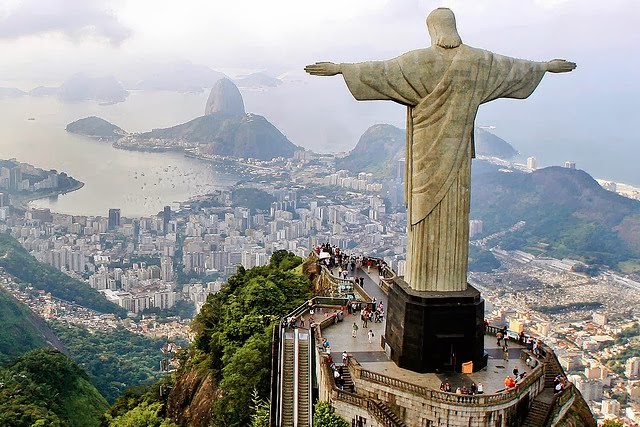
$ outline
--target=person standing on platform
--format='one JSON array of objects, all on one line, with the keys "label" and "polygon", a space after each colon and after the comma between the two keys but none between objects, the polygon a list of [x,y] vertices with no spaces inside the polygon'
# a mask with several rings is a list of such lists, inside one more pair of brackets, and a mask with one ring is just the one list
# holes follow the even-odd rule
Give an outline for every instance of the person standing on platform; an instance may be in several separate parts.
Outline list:
[{"label": "person standing on platform", "polygon": [[368,337],[369,343],[373,343],[372,342],[374,335],[373,331],[370,329],[368,333]]}]

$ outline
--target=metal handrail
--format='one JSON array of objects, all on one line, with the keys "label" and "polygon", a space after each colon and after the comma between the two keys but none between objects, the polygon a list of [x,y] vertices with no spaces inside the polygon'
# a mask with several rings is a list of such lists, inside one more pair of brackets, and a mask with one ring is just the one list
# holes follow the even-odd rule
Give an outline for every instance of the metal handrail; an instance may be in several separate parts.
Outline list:
[{"label": "metal handrail", "polygon": [[299,413],[299,363],[299,334],[296,328],[294,336],[294,361],[293,384],[293,413],[294,427],[298,427]]},{"label": "metal handrail", "polygon": [[284,372],[284,367],[285,335],[285,329],[281,327],[280,332],[280,340],[281,342],[279,354],[280,363],[279,363],[278,386],[278,392],[277,396],[278,400],[277,404],[278,412],[276,418],[278,421],[278,425],[282,425],[283,401],[282,397],[283,391],[283,383],[282,379]]},{"label": "metal handrail", "polygon": [[312,362],[313,358],[312,357],[314,346],[312,340],[312,335],[310,330],[308,337],[308,346],[307,350],[308,354],[308,388],[309,398],[307,404],[308,416],[309,423],[307,427],[312,427],[313,421],[313,416],[312,393],[313,383],[312,385],[313,369]]}]

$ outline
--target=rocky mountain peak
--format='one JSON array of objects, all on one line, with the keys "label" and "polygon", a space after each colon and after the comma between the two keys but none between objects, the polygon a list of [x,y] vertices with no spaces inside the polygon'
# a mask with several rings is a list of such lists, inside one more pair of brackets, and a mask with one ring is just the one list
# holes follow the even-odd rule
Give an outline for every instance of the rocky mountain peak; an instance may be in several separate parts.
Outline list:
[{"label": "rocky mountain peak", "polygon": [[242,116],[246,113],[242,96],[236,85],[229,78],[222,78],[215,83],[211,90],[205,109],[205,115],[219,113],[230,116]]}]

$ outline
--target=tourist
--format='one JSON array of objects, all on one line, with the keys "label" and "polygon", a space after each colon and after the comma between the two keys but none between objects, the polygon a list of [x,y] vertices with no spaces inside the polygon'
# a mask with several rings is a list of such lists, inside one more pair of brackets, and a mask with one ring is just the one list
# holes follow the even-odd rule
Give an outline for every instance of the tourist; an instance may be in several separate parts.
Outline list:
[{"label": "tourist", "polygon": [[508,363],[509,355],[508,348],[506,344],[503,347],[502,352],[503,350],[503,359],[505,363]]},{"label": "tourist", "polygon": [[451,386],[450,383],[446,382],[445,383],[445,391],[448,392],[452,392]]},{"label": "tourist", "polygon": [[507,376],[504,381],[504,384],[507,390],[508,389],[515,387],[515,381],[511,376]]},{"label": "tourist", "polygon": [[445,383],[443,382],[441,382],[440,389],[441,391],[445,391]]},{"label": "tourist", "polygon": [[357,322],[353,322],[352,331],[352,337],[355,338],[356,338],[358,329],[359,329],[356,323]]},{"label": "tourist", "polygon": [[497,346],[501,347],[501,340],[503,339],[503,335],[501,331],[498,331],[496,334],[497,342]]},{"label": "tourist", "polygon": [[483,385],[480,381],[477,385],[477,394],[483,394]]},{"label": "tourist", "polygon": [[519,371],[517,367],[515,368],[514,368],[512,372],[515,379],[516,378],[519,376]]},{"label": "tourist", "polygon": [[325,350],[328,346],[329,348],[329,342],[326,337],[325,339],[323,336],[322,341],[322,345]]},{"label": "tourist", "polygon": [[538,356],[539,354],[539,347],[538,340],[534,340],[532,350],[534,355]]},{"label": "tourist", "polygon": [[364,277],[360,277],[359,279],[360,283],[360,285],[364,290]]},{"label": "tourist", "polygon": [[471,386],[470,387],[470,394],[472,394],[473,395],[477,393],[478,389],[477,384],[476,386],[475,382],[472,382]]},{"label": "tourist", "polygon": [[368,337],[369,343],[373,343],[372,342],[374,335],[373,331],[370,329],[368,333]]},{"label": "tourist", "polygon": [[560,393],[562,390],[562,385],[563,384],[559,383],[554,387],[554,394]]},{"label": "tourist", "polygon": [[346,365],[347,363],[348,358],[348,354],[346,350],[342,352],[342,361],[343,365]]}]

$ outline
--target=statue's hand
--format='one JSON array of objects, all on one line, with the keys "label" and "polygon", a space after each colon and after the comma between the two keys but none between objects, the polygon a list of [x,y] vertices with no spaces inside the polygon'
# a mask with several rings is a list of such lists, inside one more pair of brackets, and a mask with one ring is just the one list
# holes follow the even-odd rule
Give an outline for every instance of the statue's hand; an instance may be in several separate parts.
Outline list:
[{"label": "statue's hand", "polygon": [[340,66],[341,65],[330,62],[318,62],[312,65],[308,65],[303,69],[311,75],[324,76],[333,76],[341,73]]},{"label": "statue's hand", "polygon": [[554,73],[562,73],[569,72],[573,70],[577,67],[576,63],[571,62],[561,59],[554,59],[546,63],[547,71]]}]

